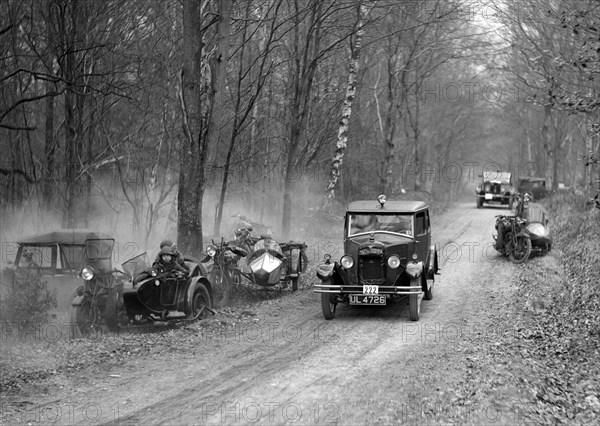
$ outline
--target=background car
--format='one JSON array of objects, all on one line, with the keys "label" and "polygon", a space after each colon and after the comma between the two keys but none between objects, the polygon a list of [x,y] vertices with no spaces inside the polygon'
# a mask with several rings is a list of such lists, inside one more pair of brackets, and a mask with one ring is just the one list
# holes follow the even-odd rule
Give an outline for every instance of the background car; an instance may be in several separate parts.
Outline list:
[{"label": "background car", "polygon": [[532,200],[538,200],[546,197],[547,193],[546,183],[546,179],[541,177],[528,177],[519,179],[517,190],[520,194],[529,193],[532,195]]},{"label": "background car", "polygon": [[75,290],[81,285],[81,280],[78,276],[85,255],[86,241],[91,240],[106,239],[113,240],[113,237],[105,233],[81,229],[62,229],[53,232],[35,235],[30,237],[24,238],[19,241],[15,259],[10,268],[14,270],[29,268],[33,268],[40,272],[42,281],[46,282],[49,290],[55,291],[57,305],[53,313],[58,314],[65,314],[69,312]]},{"label": "background car", "polygon": [[393,297],[408,298],[409,306],[409,316],[412,321],[419,321],[421,300],[432,300],[435,275],[439,271],[436,247],[431,244],[431,232],[429,208],[424,201],[387,201],[385,195],[380,195],[378,200],[358,201],[350,203],[345,214],[344,229],[344,254],[339,261],[333,261],[330,254],[326,254],[317,269],[317,276],[322,282],[314,286],[314,291],[321,294],[321,304],[324,317],[329,320],[334,318],[338,304],[363,305],[386,305]]},{"label": "background car", "polygon": [[512,173],[510,172],[493,171],[493,172],[486,171],[479,177],[482,177],[482,182],[476,187],[476,204],[477,208],[481,208],[485,204],[493,204],[508,205],[509,210],[513,208],[515,190],[512,184]]}]

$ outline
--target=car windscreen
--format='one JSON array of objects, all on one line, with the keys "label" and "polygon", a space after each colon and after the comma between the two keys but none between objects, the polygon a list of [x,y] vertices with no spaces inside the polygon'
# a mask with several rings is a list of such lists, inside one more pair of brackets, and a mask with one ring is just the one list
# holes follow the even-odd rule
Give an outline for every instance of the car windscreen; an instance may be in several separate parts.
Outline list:
[{"label": "car windscreen", "polygon": [[413,218],[413,214],[385,214],[363,213],[352,213],[348,215],[348,228],[350,237],[354,235],[367,232],[384,231],[406,235],[410,236],[414,235]]}]

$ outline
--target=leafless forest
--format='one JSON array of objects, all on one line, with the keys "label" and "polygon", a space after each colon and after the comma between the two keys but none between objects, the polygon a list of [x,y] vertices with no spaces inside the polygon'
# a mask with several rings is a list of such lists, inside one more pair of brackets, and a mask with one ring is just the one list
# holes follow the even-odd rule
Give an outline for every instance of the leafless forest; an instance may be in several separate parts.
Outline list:
[{"label": "leafless forest", "polygon": [[228,233],[232,214],[243,214],[271,225],[282,238],[298,236],[319,212],[335,213],[340,204],[384,192],[393,198],[407,190],[432,200],[449,201],[472,195],[478,174],[484,169],[510,170],[521,176],[543,176],[555,190],[563,186],[594,196],[597,173],[599,116],[597,99],[600,41],[599,4],[592,0],[465,1],[427,0],[0,0],[0,239],[13,242],[20,234],[52,227],[87,227],[111,231],[148,245],[167,234],[175,235],[184,250],[199,251],[203,239]]}]

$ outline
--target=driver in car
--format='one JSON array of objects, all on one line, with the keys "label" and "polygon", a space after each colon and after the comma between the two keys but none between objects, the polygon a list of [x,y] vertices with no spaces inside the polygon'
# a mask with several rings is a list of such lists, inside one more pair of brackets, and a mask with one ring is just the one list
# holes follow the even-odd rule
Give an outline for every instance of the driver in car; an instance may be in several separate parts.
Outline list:
[{"label": "driver in car", "polygon": [[164,246],[159,253],[158,258],[153,264],[152,267],[158,271],[164,273],[171,272],[181,278],[188,276],[189,271],[178,263],[176,260],[176,254],[171,246]]}]

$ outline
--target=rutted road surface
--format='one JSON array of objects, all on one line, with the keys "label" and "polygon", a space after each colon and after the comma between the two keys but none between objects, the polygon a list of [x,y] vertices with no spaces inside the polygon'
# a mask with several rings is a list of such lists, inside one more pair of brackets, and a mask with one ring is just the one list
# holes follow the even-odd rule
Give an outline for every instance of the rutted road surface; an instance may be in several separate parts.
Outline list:
[{"label": "rutted road surface", "polygon": [[[49,407],[45,420],[57,419],[60,411],[60,424],[110,422],[149,424],[358,424],[391,423],[427,424],[462,422],[515,424],[514,412],[494,408],[493,418],[489,406],[481,405],[486,396],[465,394],[465,390],[482,377],[473,377],[474,367],[486,354],[479,353],[474,341],[493,337],[489,333],[511,294],[510,280],[516,268],[506,260],[498,256],[491,246],[495,214],[506,214],[508,210],[498,208],[476,209],[473,203],[458,206],[440,217],[433,217],[433,241],[437,243],[443,275],[436,277],[433,301],[423,301],[420,322],[409,321],[407,302],[397,302],[385,307],[357,307],[339,306],[335,320],[325,321],[321,313],[319,295],[307,290],[262,304],[251,321],[226,330],[206,333],[202,326],[173,331],[183,336],[203,333],[199,344],[192,349],[173,350],[159,356],[134,358],[121,363],[105,363],[54,378],[50,389],[43,395],[29,395],[38,408]],[[516,392],[502,396],[518,405],[520,396]]]}]

